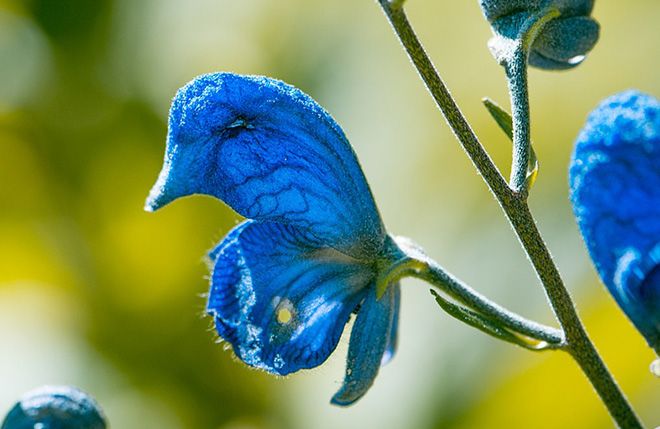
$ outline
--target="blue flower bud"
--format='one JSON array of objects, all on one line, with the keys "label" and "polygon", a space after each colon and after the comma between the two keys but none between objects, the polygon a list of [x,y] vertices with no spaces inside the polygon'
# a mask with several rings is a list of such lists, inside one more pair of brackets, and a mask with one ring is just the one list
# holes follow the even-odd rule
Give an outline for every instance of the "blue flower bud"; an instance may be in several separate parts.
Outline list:
[{"label": "blue flower bud", "polygon": [[591,113],[577,140],[570,167],[571,198],[575,215],[588,249],[601,278],[618,303],[652,347],[660,354],[660,102],[653,97],[636,91],[627,91],[606,99]]},{"label": "blue flower bud", "polygon": [[12,408],[2,424],[1,429],[106,429],[106,424],[101,410],[98,405],[90,396],[74,387],[66,386],[44,386],[29,392]]},{"label": "blue flower bud", "polygon": [[179,90],[172,103],[163,169],[146,202],[146,210],[154,211],[179,198],[194,194],[206,194],[219,198],[248,220],[238,225],[210,252],[211,282],[206,311],[214,318],[217,333],[231,345],[237,357],[248,365],[274,374],[285,375],[321,365],[334,350],[351,315],[357,312],[351,333],[344,384],[331,400],[334,404],[344,406],[354,403],[368,391],[380,369],[393,355],[396,347],[400,301],[400,284],[390,284],[382,296],[377,293],[377,280],[381,271],[400,258],[399,248],[386,231],[357,158],[341,128],[321,106],[297,88],[268,77],[238,75],[231,73],[214,73],[198,77]]},{"label": "blue flower bud", "polygon": [[559,11],[559,16],[543,26],[530,48],[528,60],[529,64],[537,68],[558,70],[571,68],[582,62],[589,51],[593,48],[599,37],[599,25],[590,15],[593,7],[594,0],[480,0],[480,5],[488,22],[492,25],[494,33],[505,38],[514,40],[522,38],[530,18],[537,18],[553,9]]}]

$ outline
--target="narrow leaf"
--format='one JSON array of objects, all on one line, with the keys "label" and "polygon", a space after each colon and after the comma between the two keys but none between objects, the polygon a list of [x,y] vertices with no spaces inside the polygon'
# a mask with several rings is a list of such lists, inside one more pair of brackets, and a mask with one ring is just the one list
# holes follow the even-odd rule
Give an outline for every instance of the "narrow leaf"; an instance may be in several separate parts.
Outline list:
[{"label": "narrow leaf", "polygon": [[[491,99],[487,97],[482,99],[483,104],[501,129],[508,137],[512,142],[513,138],[513,123],[511,115],[505,110]],[[530,144],[530,150],[529,161],[527,171],[527,189],[531,189],[538,175],[539,165],[538,159],[535,152],[532,144]]]},{"label": "narrow leaf", "polygon": [[527,189],[531,189],[535,182],[537,178],[539,169],[539,164],[538,159],[531,143],[529,147],[530,150],[528,166],[526,178],[527,185]]},{"label": "narrow leaf", "polygon": [[485,96],[482,100],[484,105],[493,118],[502,130],[508,136],[510,140],[513,140],[513,123],[511,115],[491,99]]},{"label": "narrow leaf", "polygon": [[534,351],[541,351],[555,348],[554,346],[542,341],[536,342],[511,331],[507,328],[500,325],[495,321],[465,307],[453,303],[443,297],[434,290],[429,290],[440,307],[451,316],[487,334],[496,338],[522,347]]}]

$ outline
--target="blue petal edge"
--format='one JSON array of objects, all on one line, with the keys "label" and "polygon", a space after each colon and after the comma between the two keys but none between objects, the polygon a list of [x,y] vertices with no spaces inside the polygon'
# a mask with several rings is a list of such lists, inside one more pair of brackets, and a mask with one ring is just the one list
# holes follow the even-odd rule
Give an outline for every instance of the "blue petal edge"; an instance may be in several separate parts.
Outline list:
[{"label": "blue petal edge", "polygon": [[348,352],[346,373],[342,387],[333,397],[331,401],[334,405],[347,406],[352,404],[363,396],[372,385],[377,375],[390,340],[392,330],[396,323],[394,319],[396,311],[396,288],[390,287],[380,299],[376,299],[375,287],[370,289],[361,308],[358,313],[351,335]]},{"label": "blue petal edge", "polygon": [[324,362],[336,346],[350,315],[364,298],[367,286],[374,276],[372,268],[331,248],[323,247],[313,238],[290,226],[269,222],[247,221],[234,228],[217,248],[210,253],[215,259],[207,308],[208,313],[213,316],[218,334],[231,344],[237,357],[250,366],[280,375],[285,375],[303,368],[312,368]]},{"label": "blue petal edge", "polygon": [[389,286],[393,289],[394,296],[393,307],[393,315],[391,323],[387,345],[381,362],[381,366],[385,365],[391,361],[397,349],[398,343],[398,330],[401,296],[401,287],[399,281]]}]

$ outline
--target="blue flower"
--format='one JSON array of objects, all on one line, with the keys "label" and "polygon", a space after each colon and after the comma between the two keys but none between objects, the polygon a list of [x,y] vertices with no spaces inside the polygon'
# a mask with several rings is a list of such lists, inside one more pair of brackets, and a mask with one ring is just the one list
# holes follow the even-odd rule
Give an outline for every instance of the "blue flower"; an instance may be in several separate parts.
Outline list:
[{"label": "blue flower", "polygon": [[556,8],[561,15],[557,18],[552,20],[543,27],[531,46],[528,60],[529,64],[537,68],[553,70],[569,69],[578,65],[584,60],[585,56],[595,45],[599,36],[599,24],[590,16],[594,5],[594,0],[479,0],[480,5],[487,20],[492,26],[495,33],[511,39],[517,39],[520,31],[529,18],[551,8]]},{"label": "blue flower", "polygon": [[105,429],[106,425],[101,409],[90,396],[74,387],[66,386],[45,386],[29,392],[12,408],[2,424],[1,429],[31,429],[35,428],[62,429]]},{"label": "blue flower", "polygon": [[627,91],[608,98],[591,113],[577,140],[570,167],[571,200],[580,229],[599,274],[613,296],[651,346],[660,354],[660,102],[652,96],[635,91]]},{"label": "blue flower", "polygon": [[219,198],[248,220],[235,227],[209,254],[212,274],[207,311],[214,319],[217,333],[231,345],[237,357],[250,366],[281,375],[321,365],[334,350],[352,313],[358,313],[351,334],[344,385],[331,401],[337,405],[348,405],[360,398],[372,384],[381,364],[393,355],[396,343],[400,287],[393,283],[378,300],[375,285],[377,276],[401,256],[398,248],[386,233],[364,175],[345,135],[328,113],[306,94],[280,81],[265,77],[215,73],[198,77],[179,90],[172,103],[164,167],[146,203],[146,211],[155,210],[178,198],[192,194],[206,194]]}]

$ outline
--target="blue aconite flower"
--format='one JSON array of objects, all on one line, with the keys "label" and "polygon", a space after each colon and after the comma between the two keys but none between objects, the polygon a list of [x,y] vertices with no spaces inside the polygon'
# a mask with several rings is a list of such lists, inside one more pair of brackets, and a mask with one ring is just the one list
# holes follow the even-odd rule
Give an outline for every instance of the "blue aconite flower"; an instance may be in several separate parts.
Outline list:
[{"label": "blue aconite flower", "polygon": [[592,258],[603,281],[616,300],[656,352],[660,353],[660,102],[653,97],[636,91],[627,91],[606,99],[590,115],[576,142],[570,169],[571,198],[575,215]]},{"label": "blue aconite flower", "polygon": [[35,428],[50,429],[105,429],[106,425],[101,409],[90,396],[74,387],[68,386],[45,386],[29,392],[10,410],[0,429],[31,429]]},{"label": "blue aconite flower", "polygon": [[155,210],[178,198],[192,194],[206,194],[219,198],[248,220],[235,227],[209,254],[212,272],[207,311],[214,319],[217,333],[232,346],[237,357],[250,366],[281,375],[320,365],[336,347],[345,325],[353,313],[357,313],[350,340],[345,382],[333,399],[334,404],[348,405],[361,397],[372,384],[381,364],[393,355],[396,342],[400,287],[394,283],[378,300],[375,285],[377,276],[400,256],[398,248],[386,233],[369,188],[353,151],[342,130],[326,111],[303,92],[280,81],[264,77],[216,73],[198,77],[178,91],[172,103],[164,167],[146,203],[146,210]]},{"label": "blue aconite flower", "polygon": [[568,69],[576,66],[584,60],[585,56],[595,45],[599,36],[599,24],[590,16],[594,5],[594,0],[478,0],[486,18],[492,26],[495,33],[514,39],[518,38],[518,33],[527,19],[550,8],[555,8],[559,11],[560,16],[546,24],[539,33],[531,47],[528,60],[529,64],[537,68],[555,70]]}]

